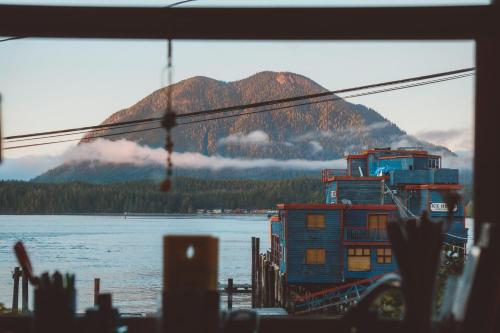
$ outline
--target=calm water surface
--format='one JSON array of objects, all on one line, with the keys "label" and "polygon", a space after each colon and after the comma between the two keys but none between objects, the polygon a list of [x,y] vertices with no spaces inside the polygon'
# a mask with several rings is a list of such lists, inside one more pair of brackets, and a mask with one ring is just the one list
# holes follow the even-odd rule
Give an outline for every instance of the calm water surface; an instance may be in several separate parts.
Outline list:
[{"label": "calm water surface", "polygon": [[[115,304],[125,313],[136,313],[155,312],[160,298],[162,278],[162,236],[168,234],[208,234],[220,238],[219,283],[226,283],[228,278],[232,277],[235,283],[250,283],[251,269],[251,236],[260,237],[261,251],[269,248],[269,241],[267,217],[262,216],[171,216],[158,218],[146,217],[125,218],[116,216],[0,216],[0,302],[11,306],[13,280],[10,274],[17,263],[11,247],[17,240],[21,240],[26,244],[36,272],[58,269],[63,272],[76,272],[78,293],[78,311],[82,312],[93,304],[93,280],[97,277],[101,278],[101,292],[112,292]],[[235,300],[235,307],[249,307],[250,297],[246,295],[236,295]],[[469,247],[472,243],[472,219],[466,219],[466,225],[469,229]]]},{"label": "calm water surface", "polygon": [[[22,240],[27,247],[36,273],[48,270],[53,271],[57,269],[63,272],[74,272],[77,278],[78,298],[78,311],[82,312],[93,303],[93,280],[97,277],[101,278],[101,292],[113,292],[114,302],[122,312],[134,313],[155,312],[160,298],[162,279],[162,235],[189,234],[201,234],[219,237],[219,283],[227,283],[227,278],[232,277],[235,283],[250,283],[251,273],[251,236],[260,237],[261,251],[269,248],[268,225],[266,216],[258,216],[188,216],[144,217],[94,216],[0,216],[0,302],[10,307],[12,298],[12,271],[17,263],[11,247],[18,240]],[[248,307],[249,296],[240,296],[235,301],[241,307]]]}]

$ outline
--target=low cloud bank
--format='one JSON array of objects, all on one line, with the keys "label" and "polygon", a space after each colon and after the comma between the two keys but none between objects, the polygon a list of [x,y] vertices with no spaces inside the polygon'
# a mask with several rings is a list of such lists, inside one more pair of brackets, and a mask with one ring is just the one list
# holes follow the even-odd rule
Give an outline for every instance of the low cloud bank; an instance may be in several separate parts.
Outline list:
[{"label": "low cloud bank", "polygon": [[467,151],[459,151],[455,152],[457,156],[447,156],[442,158],[442,168],[451,168],[465,170],[473,170],[473,162],[474,156],[472,150]]},{"label": "low cloud bank", "polygon": [[340,128],[332,130],[318,131],[312,131],[296,137],[291,140],[293,142],[302,142],[314,140],[318,140],[328,138],[334,138],[338,140],[343,140],[351,138],[353,136],[367,136],[372,135],[378,131],[392,125],[389,121],[382,121],[380,122],[376,122],[366,126],[356,127]]},{"label": "low cloud bank", "polygon": [[230,135],[219,140],[218,143],[221,145],[233,144],[248,145],[267,145],[271,143],[270,138],[268,134],[260,130],[256,130],[251,132],[247,134],[238,133]]},{"label": "low cloud bank", "polygon": [[415,133],[415,136],[423,140],[428,141],[432,143],[437,145],[441,145],[446,147],[453,151],[468,151],[473,150],[474,140],[474,133],[472,128],[462,128],[458,129],[438,130],[430,130],[422,131]]},{"label": "low cloud bank", "polygon": [[[98,139],[89,143],[79,145],[67,152],[64,156],[65,163],[76,163],[88,161],[106,163],[123,163],[141,166],[146,165],[165,165],[167,156],[165,150],[161,148],[151,148],[147,146],[141,146],[134,142],[126,140],[111,141],[102,139]],[[272,159],[254,159],[230,158],[219,156],[208,156],[197,153],[178,153],[174,152],[172,157],[175,167],[189,169],[203,169],[218,170],[226,168],[244,169],[261,168],[275,168],[301,170],[318,170],[328,168],[345,168],[346,163],[343,159],[324,161],[297,159],[282,160]]]}]

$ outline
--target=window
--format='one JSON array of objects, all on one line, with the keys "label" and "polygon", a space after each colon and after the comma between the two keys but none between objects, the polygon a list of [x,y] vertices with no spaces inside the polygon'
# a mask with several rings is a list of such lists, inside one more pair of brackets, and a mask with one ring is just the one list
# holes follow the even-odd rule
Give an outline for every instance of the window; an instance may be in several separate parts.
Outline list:
[{"label": "window", "polygon": [[307,224],[307,228],[310,229],[324,229],[325,227],[325,215],[323,214],[307,214],[306,218]]},{"label": "window", "polygon": [[438,160],[436,159],[429,159],[428,162],[428,167],[432,169],[437,169],[439,165]]},{"label": "window", "polygon": [[326,258],[326,250],[324,249],[306,249],[306,264],[325,264]]},{"label": "window", "polygon": [[347,260],[348,264],[348,271],[352,272],[356,272],[371,271],[371,250],[368,248],[348,248],[348,256]]},{"label": "window", "polygon": [[392,249],[390,248],[378,248],[377,251],[377,263],[380,264],[388,264],[392,263]]},{"label": "window", "polygon": [[386,227],[388,220],[388,215],[386,214],[369,214],[368,217],[368,228],[371,229],[386,229]]}]

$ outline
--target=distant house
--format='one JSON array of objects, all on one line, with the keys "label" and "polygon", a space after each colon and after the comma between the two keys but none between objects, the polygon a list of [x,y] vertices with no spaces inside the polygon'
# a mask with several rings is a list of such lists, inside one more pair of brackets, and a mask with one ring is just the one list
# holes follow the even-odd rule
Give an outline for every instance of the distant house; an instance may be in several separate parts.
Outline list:
[{"label": "distant house", "polygon": [[[273,262],[291,285],[325,284],[338,284],[359,279],[371,278],[397,270],[397,264],[392,252],[386,230],[387,223],[397,223],[400,216],[417,217],[426,209],[432,218],[444,218],[449,214],[444,195],[450,190],[461,190],[462,186],[458,182],[458,170],[441,168],[441,157],[420,149],[367,149],[361,154],[347,156],[347,170],[323,170],[322,175],[325,194],[325,202],[316,204],[278,204],[278,215],[271,219],[271,257]],[[460,202],[454,209],[451,227],[445,234],[445,243],[464,252],[466,243],[467,231],[465,226],[464,203]]]}]

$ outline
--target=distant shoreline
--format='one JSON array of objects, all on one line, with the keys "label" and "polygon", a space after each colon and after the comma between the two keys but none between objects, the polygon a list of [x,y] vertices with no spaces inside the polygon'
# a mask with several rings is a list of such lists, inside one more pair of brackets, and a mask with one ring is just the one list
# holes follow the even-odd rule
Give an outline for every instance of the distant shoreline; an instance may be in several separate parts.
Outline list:
[{"label": "distant shoreline", "polygon": [[127,213],[126,215],[123,213],[56,213],[58,214],[50,213],[45,214],[41,213],[9,214],[0,213],[0,216],[113,216],[126,218],[145,217],[172,217],[176,216],[197,217],[195,216],[204,217],[219,217],[242,216],[266,216],[267,213],[206,213]]}]

